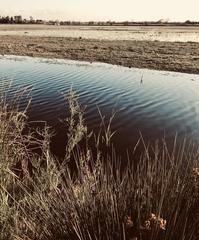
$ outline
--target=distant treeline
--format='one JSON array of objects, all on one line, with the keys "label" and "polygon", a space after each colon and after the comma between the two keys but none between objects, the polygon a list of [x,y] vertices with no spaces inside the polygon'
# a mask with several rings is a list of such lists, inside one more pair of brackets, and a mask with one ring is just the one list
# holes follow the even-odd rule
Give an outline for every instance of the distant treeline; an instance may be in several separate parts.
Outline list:
[{"label": "distant treeline", "polygon": [[36,20],[31,17],[28,19],[24,19],[23,17],[19,15],[20,16],[0,16],[0,24],[43,24],[47,22],[42,20],[36,19]]},{"label": "distant treeline", "polygon": [[90,21],[86,22],[74,21],[58,21],[60,20],[53,21],[49,21],[38,19],[33,19],[35,18],[31,17],[28,19],[26,19],[19,15],[20,16],[0,16],[0,24],[38,24],[57,25],[63,25],[92,26],[181,26],[198,25],[199,27],[199,22],[195,21],[192,21],[188,20],[184,22],[170,22],[162,20],[156,21],[125,21],[121,22],[111,21]]}]

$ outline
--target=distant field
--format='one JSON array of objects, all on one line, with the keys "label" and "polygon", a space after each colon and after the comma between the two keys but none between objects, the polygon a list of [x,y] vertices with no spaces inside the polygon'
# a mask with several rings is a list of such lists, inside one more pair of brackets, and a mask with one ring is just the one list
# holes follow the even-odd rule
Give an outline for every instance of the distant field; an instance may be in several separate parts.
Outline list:
[{"label": "distant field", "polygon": [[30,36],[60,37],[84,38],[88,39],[109,40],[127,40],[150,41],[154,41],[181,42],[199,42],[199,27],[195,26],[179,26],[175,27],[161,26],[62,26],[40,25],[0,25],[0,35],[7,35]]},{"label": "distant field", "polygon": [[165,27],[127,26],[61,26],[39,25],[0,25],[0,55],[13,55],[52,58],[79,60],[93,62],[102,62],[130,67],[155,69],[199,74],[199,27]]}]

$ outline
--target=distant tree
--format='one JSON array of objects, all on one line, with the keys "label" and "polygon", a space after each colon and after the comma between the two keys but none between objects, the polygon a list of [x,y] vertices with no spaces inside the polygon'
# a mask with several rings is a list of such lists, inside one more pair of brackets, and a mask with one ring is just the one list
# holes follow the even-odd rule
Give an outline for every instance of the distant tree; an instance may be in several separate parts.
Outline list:
[{"label": "distant tree", "polygon": [[31,16],[30,15],[29,20],[30,18],[29,23],[33,23],[31,24],[35,23],[35,21],[33,17]]},{"label": "distant tree", "polygon": [[123,22],[124,27],[125,26],[128,26],[130,24],[128,23],[130,22],[127,21]]},{"label": "distant tree", "polygon": [[186,24],[190,24],[193,23],[189,20],[186,20],[185,23]]},{"label": "distant tree", "polygon": [[6,23],[10,23],[10,17],[8,16],[6,16],[5,21]]}]

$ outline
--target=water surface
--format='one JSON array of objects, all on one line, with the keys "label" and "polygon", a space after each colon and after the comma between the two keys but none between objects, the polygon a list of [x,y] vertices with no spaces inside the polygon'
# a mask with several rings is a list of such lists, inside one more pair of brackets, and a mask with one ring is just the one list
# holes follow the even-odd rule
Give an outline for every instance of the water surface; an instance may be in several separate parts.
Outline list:
[{"label": "water surface", "polygon": [[[62,93],[67,93],[71,87],[77,92],[81,104],[86,107],[85,114],[85,118],[89,128],[95,131],[99,130],[100,116],[99,118],[98,108],[101,110],[102,114],[109,118],[113,110],[118,111],[112,125],[113,130],[117,131],[114,137],[114,141],[120,154],[128,149],[132,150],[141,133],[146,140],[152,142],[165,136],[169,142],[175,137],[176,133],[181,137],[186,136],[194,141],[199,140],[199,75],[137,69],[128,69],[128,68],[96,63],[94,64],[61,60],[51,60],[23,57],[4,56],[0,58],[0,78],[2,82],[12,80],[11,94],[20,87],[27,87],[32,90],[31,94],[32,100],[28,113],[29,117],[29,121],[46,121],[55,130],[55,134],[53,148],[54,153],[58,154],[63,152],[66,137],[65,126],[60,120],[65,118],[68,114],[68,110]],[[21,104],[25,107],[28,99],[24,98]]]},{"label": "water surface", "polygon": [[0,25],[0,35],[7,35],[30,36],[55,37],[67,37],[78,38],[80,37],[88,39],[113,40],[133,40],[144,41],[142,40],[151,41],[158,41],[181,42],[189,42],[187,41],[195,42],[199,42],[199,27],[197,26],[141,26],[62,26],[40,25],[9,25]]}]

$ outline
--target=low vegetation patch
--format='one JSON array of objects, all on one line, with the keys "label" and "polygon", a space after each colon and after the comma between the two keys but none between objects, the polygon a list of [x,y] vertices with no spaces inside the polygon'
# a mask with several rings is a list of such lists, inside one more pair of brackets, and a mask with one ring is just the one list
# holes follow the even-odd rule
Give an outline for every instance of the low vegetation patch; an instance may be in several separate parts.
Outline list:
[{"label": "low vegetation patch", "polygon": [[[197,240],[199,235],[198,225],[199,221],[199,166],[198,151],[192,151],[190,146],[184,141],[179,148],[174,140],[173,150],[169,151],[165,142],[148,147],[141,138],[142,145],[144,150],[137,161],[130,160],[125,169],[121,169],[112,148],[111,140],[112,136],[110,124],[106,125],[102,118],[102,126],[98,136],[88,133],[83,116],[83,111],[78,102],[76,95],[71,91],[67,98],[70,110],[70,116],[65,120],[68,131],[68,138],[65,157],[62,161],[56,159],[50,151],[51,131],[46,125],[43,130],[39,130],[27,134],[23,132],[27,122],[26,111],[20,112],[14,103],[11,108],[7,103],[4,95],[0,95],[0,239],[33,240],[110,240]],[[40,154],[31,150],[31,146],[35,146],[40,149]],[[75,164],[75,170],[71,171],[70,164],[72,160]],[[90,141],[95,142],[95,149],[88,146]]]}]

